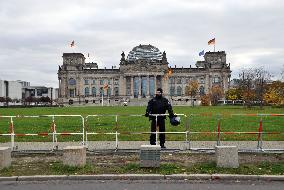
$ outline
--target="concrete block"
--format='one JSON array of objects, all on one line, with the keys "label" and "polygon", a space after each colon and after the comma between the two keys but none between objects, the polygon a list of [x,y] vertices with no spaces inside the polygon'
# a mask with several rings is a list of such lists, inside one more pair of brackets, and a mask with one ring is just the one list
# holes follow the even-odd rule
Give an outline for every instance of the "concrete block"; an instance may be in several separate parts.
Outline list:
[{"label": "concrete block", "polygon": [[11,149],[8,147],[0,147],[0,169],[2,169],[6,167],[9,167],[11,164]]},{"label": "concrete block", "polygon": [[160,155],[161,147],[158,145],[141,145],[140,150],[140,167],[160,167]]},{"label": "concrete block", "polygon": [[73,166],[77,166],[81,167],[85,165],[86,163],[86,147],[82,146],[68,146],[64,148],[63,149],[63,163],[64,165]]},{"label": "concrete block", "polygon": [[238,152],[238,148],[235,146],[215,146],[215,151],[217,167],[228,168],[238,168],[239,166]]}]

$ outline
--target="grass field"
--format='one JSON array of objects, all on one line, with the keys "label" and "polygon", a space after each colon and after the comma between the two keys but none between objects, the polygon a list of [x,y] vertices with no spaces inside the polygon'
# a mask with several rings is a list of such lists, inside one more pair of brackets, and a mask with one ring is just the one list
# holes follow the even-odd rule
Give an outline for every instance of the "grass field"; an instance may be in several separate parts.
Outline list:
[{"label": "grass field", "polygon": [[[284,109],[267,107],[263,109],[256,108],[248,109],[236,106],[197,107],[174,106],[174,113],[187,114],[187,118],[182,117],[182,122],[180,126],[174,127],[169,124],[169,119],[166,123],[166,130],[176,132],[186,131],[188,125],[191,132],[217,132],[218,119],[220,119],[221,132],[229,132],[233,131],[244,132],[257,132],[262,118],[263,132],[279,132],[282,134],[263,134],[263,140],[284,140],[284,116],[257,116],[231,115],[234,114],[265,114],[263,113],[275,114],[279,113],[284,114]],[[124,134],[119,135],[119,140],[149,140],[149,134],[138,135],[126,134],[129,132],[149,132],[150,126],[149,118],[134,116],[130,117],[125,115],[134,114],[145,114],[145,107],[129,107],[66,107],[44,108],[0,108],[0,115],[4,116],[27,115],[25,116],[38,115],[81,115],[85,117],[88,115],[106,115],[97,117],[88,117],[85,127],[90,132],[113,132],[117,131]],[[52,118],[45,117],[35,118],[26,118],[21,117],[13,119],[15,134],[52,132],[51,128]],[[80,117],[55,117],[55,123],[57,132],[82,132],[82,121]],[[223,134],[220,140],[257,140],[257,134]],[[16,136],[15,141],[52,141],[52,136]],[[216,134],[202,133],[204,134],[191,134],[189,138],[192,140],[216,140]],[[7,134],[10,130],[10,118],[0,118],[0,134]],[[87,137],[90,140],[115,140],[115,135],[92,135]],[[78,134],[73,136],[58,136],[58,141],[80,141],[82,137]],[[167,140],[184,140],[186,135],[173,135],[167,134]],[[10,136],[0,136],[0,142],[10,142]],[[119,114],[117,124],[115,121],[115,116],[109,116],[114,114]]]}]

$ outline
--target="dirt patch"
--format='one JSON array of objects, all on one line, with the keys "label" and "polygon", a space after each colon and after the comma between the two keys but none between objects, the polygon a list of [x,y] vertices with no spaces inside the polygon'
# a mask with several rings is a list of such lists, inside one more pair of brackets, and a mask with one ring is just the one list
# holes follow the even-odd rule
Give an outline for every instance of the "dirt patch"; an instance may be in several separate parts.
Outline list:
[{"label": "dirt patch", "polygon": [[[195,153],[190,154],[180,153],[161,153],[161,163],[173,163],[185,166],[189,166],[200,163],[206,163],[215,161],[215,154]],[[100,166],[112,166],[110,165],[122,166],[128,163],[139,163],[139,153],[116,154],[112,153],[113,154],[103,154],[87,155],[87,162]],[[262,162],[268,162],[273,163],[284,162],[284,154],[257,154],[239,153],[239,160],[240,164],[258,164]],[[34,155],[14,156],[12,159],[13,162],[19,164],[19,165],[39,162],[42,163],[47,163],[59,161],[62,159],[62,155],[42,154],[38,154]]]}]

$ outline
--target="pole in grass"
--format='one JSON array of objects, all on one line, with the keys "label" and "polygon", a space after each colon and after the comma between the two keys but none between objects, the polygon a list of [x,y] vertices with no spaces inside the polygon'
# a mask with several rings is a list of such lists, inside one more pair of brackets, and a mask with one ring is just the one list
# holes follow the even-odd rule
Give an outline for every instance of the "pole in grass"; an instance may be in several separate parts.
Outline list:
[{"label": "pole in grass", "polygon": [[262,138],[263,126],[263,122],[261,117],[258,131],[258,136],[257,141],[258,139],[257,149],[262,149]]},{"label": "pole in grass", "polygon": [[221,139],[220,132],[220,118],[218,115],[218,119],[217,132],[218,130],[217,137],[217,146],[220,146],[221,145],[220,140]]}]

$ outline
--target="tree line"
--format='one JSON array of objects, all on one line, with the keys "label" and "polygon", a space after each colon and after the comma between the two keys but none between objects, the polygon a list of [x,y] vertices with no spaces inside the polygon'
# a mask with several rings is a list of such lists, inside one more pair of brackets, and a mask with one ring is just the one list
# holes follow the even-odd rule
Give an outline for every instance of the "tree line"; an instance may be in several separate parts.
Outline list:
[{"label": "tree line", "polygon": [[51,105],[52,103],[51,99],[48,97],[40,97],[38,98],[30,96],[29,97],[22,99],[12,99],[9,97],[0,97],[0,102],[4,104],[5,106],[9,106],[9,104],[14,103],[23,103],[21,104],[25,106],[34,105],[38,105],[42,104],[47,105]]},{"label": "tree line", "polygon": [[[261,107],[265,105],[269,105],[284,106],[284,82],[280,81],[281,80],[273,81],[271,79],[272,75],[267,71],[262,68],[251,68],[247,69],[243,69],[240,73],[238,79],[234,79],[235,83],[233,87],[232,85],[225,94],[221,84],[212,85],[207,94],[200,94],[199,92],[199,97],[202,105],[217,105],[219,100],[224,99],[229,100],[232,102],[241,101],[245,106],[250,107],[254,105],[258,105]],[[194,80],[189,82],[185,89],[185,95],[190,96],[194,98],[198,95],[199,86],[198,81]],[[284,72],[282,72],[283,80],[284,78]]]}]

